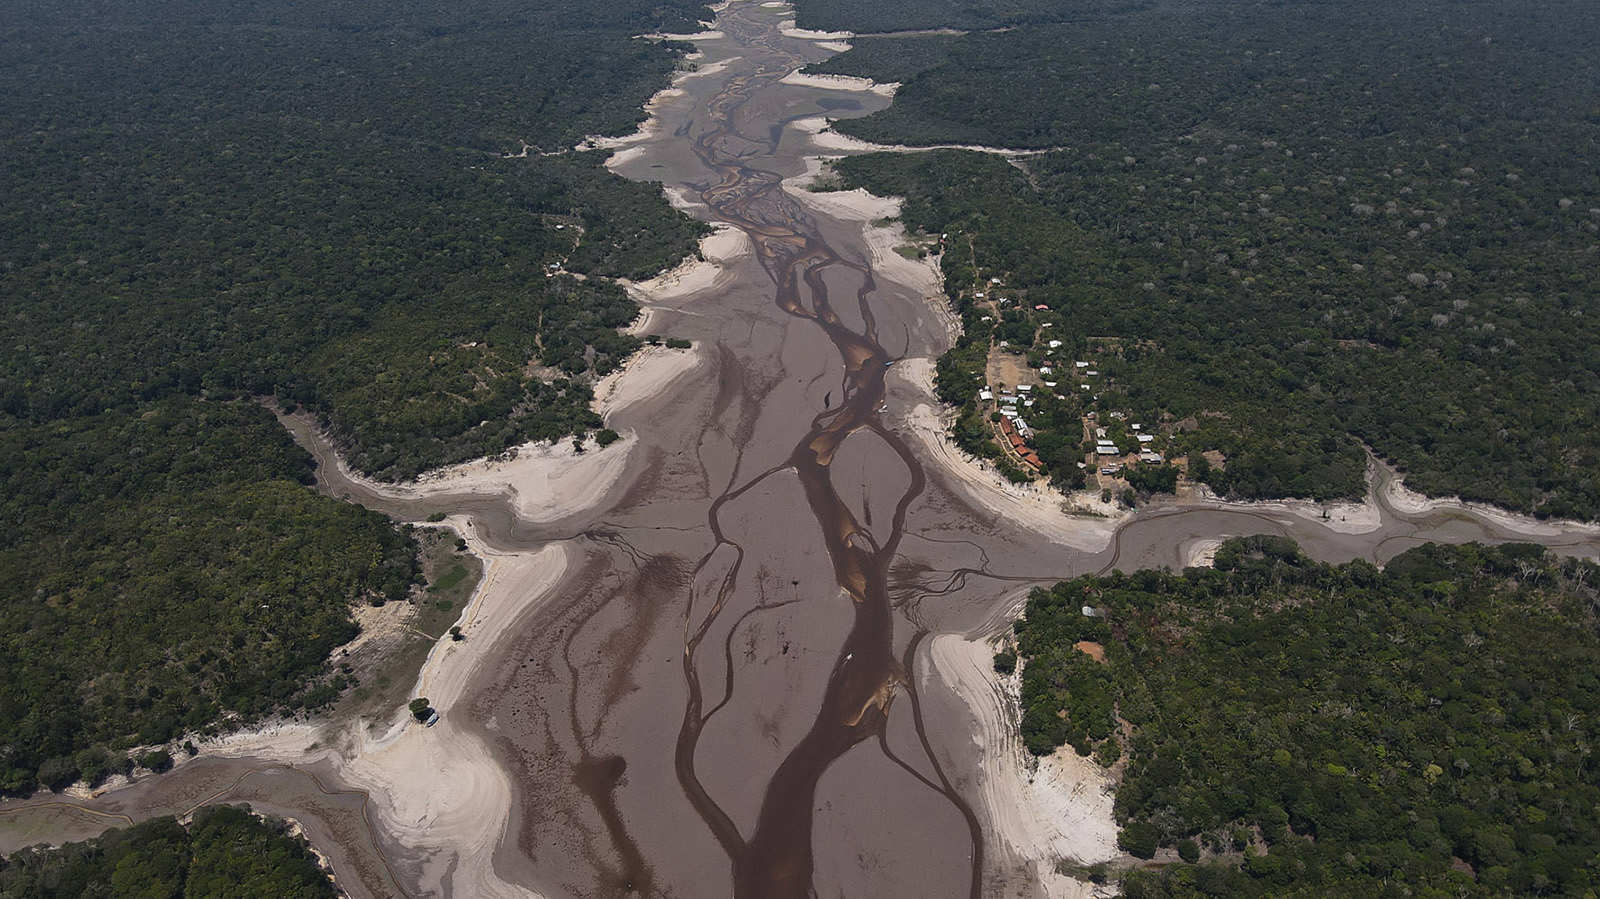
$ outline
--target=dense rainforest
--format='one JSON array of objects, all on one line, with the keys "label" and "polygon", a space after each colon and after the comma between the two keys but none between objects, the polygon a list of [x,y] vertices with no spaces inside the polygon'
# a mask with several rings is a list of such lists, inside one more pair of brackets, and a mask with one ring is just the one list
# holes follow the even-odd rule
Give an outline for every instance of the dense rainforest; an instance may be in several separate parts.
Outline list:
[{"label": "dense rainforest", "polygon": [[0,522],[0,793],[127,771],[130,748],[165,742],[212,722],[325,704],[343,684],[322,674],[328,651],[354,635],[350,604],[405,596],[417,577],[414,541],[387,521],[312,493],[310,462],[254,397],[313,410],[358,470],[388,480],[535,440],[581,435],[599,426],[588,385],[634,351],[638,341],[618,332],[638,311],[616,279],[647,277],[689,255],[704,227],[672,210],[656,188],[611,176],[601,153],[572,150],[591,135],[628,133],[645,116],[640,107],[679,65],[685,45],[636,38],[643,31],[692,31],[710,12],[691,0],[509,3],[504,0],[214,4],[189,0],[11,3],[0,9],[0,194]]},{"label": "dense rainforest", "polygon": [[[998,31],[870,38],[813,70],[904,82],[889,110],[835,127],[868,140],[906,144],[973,143],[1038,152],[1014,158],[960,151],[858,156],[836,164],[845,184],[906,197],[908,225],[944,235],[946,285],[973,335],[984,329],[971,297],[995,275],[1019,301],[1018,340],[1050,321],[1069,356],[1109,342],[1119,349],[1101,363],[1100,405],[1173,430],[1179,457],[1217,450],[1224,460],[1203,475],[1219,493],[1242,498],[1351,496],[1363,491],[1364,444],[1402,469],[1411,487],[1537,513],[1591,519],[1600,513],[1600,310],[1595,249],[1600,246],[1600,59],[1588,47],[1600,28],[1600,6],[1578,0],[1530,2],[1174,3],[1072,6],[1075,16]],[[976,334],[946,363],[941,388],[957,404],[981,379],[988,334]],[[845,8],[826,25],[852,27]]]},{"label": "dense rainforest", "polygon": [[[1033,592],[1017,629],[1017,655],[997,659],[1002,668],[1022,664],[1023,731],[1030,750],[1045,754],[1064,742],[1121,772],[1116,804],[1124,850],[1142,859],[1171,846],[1187,864],[1127,874],[1122,884],[1128,897],[1451,896],[1592,895],[1600,881],[1600,777],[1587,731],[1600,717],[1600,568],[1591,562],[1556,558],[1532,545],[1424,547],[1400,555],[1382,570],[1360,560],[1336,567],[1309,560],[1286,538],[1258,537],[1228,541],[1217,553],[1215,568],[1082,578]],[[1104,648],[1103,663],[1082,650],[1083,640]]]},{"label": "dense rainforest", "polygon": [[302,839],[289,833],[283,821],[259,818],[240,807],[215,806],[200,809],[187,827],[170,817],[155,818],[125,829],[112,830],[95,839],[51,849],[29,849],[0,860],[0,896],[4,899],[87,899],[110,896],[150,899],[235,899],[239,897],[271,897],[275,899],[334,899],[340,895]]}]

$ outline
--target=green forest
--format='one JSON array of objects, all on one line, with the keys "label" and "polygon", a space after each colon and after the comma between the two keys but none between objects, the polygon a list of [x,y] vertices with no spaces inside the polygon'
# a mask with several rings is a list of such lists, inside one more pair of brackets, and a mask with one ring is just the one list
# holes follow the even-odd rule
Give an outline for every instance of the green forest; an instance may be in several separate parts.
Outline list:
[{"label": "green forest", "polygon": [[[1588,50],[1600,8],[1578,0],[1437,5],[1409,0],[1398,3],[1158,3],[1076,8],[1078,19],[996,31],[867,39],[812,70],[904,82],[889,110],[835,127],[868,140],[908,144],[975,143],[1040,152],[1010,159],[963,151],[867,155],[837,162],[844,184],[905,197],[907,225],[947,236],[942,262],[951,296],[974,330],[971,288],[999,275],[1028,311],[1024,325],[1051,321],[1070,352],[1107,337],[1127,348],[1102,366],[1101,405],[1176,431],[1179,455],[1220,450],[1226,462],[1203,475],[1218,493],[1239,498],[1355,496],[1364,490],[1365,445],[1404,471],[1409,487],[1545,515],[1591,519],[1600,513],[1600,355],[1595,254],[1600,226],[1600,168],[1591,164],[1600,135],[1600,58]],[[982,373],[979,352],[957,353],[941,386],[956,403]]]},{"label": "green forest", "polygon": [[257,818],[241,807],[216,806],[200,809],[187,827],[170,817],[155,818],[125,829],[112,830],[95,839],[51,849],[29,849],[0,860],[0,896],[4,899],[89,899],[106,896],[160,899],[335,899],[340,896],[302,838],[291,835],[283,821]]},{"label": "green forest", "polygon": [[[1534,545],[1425,547],[1406,552],[1381,570],[1361,560],[1336,567],[1309,560],[1286,538],[1256,537],[1226,542],[1211,568],[1086,577],[1032,592],[1016,630],[1022,669],[1023,732],[1029,750],[1042,755],[1065,743],[1121,772],[1116,804],[1122,849],[1139,859],[1171,847],[1186,864],[1127,872],[1122,884],[1128,897],[1592,896],[1600,877],[1600,781],[1587,729],[1600,717],[1600,565],[1552,556]],[[1082,640],[1103,645],[1104,663],[1075,647]]]},{"label": "green forest", "polygon": [[635,37],[647,31],[693,31],[710,12],[693,1],[513,4],[503,0],[224,4],[163,0],[104,3],[10,3],[0,10],[0,194],[0,500],[0,794],[102,779],[132,767],[128,752],[221,722],[326,705],[347,684],[324,665],[329,651],[355,635],[350,604],[406,597],[417,577],[415,543],[391,522],[313,493],[311,463],[256,398],[314,411],[356,469],[382,479],[406,479],[434,466],[597,430],[589,386],[639,345],[619,331],[639,310],[614,279],[647,277],[691,254],[705,227],[672,210],[655,186],[628,182],[603,169],[604,153],[572,150],[589,136],[629,133],[680,62],[686,46]]}]

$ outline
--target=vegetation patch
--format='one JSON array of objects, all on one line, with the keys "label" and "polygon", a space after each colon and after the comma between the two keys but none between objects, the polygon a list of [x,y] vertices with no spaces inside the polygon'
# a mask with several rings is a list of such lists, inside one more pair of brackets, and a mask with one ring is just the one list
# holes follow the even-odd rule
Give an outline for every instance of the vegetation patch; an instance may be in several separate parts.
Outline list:
[{"label": "vegetation patch", "polygon": [[97,838],[52,849],[29,849],[0,860],[0,894],[11,899],[88,899],[101,896],[136,896],[142,899],[194,899],[198,897],[273,897],[277,899],[335,899],[340,895],[303,838],[291,834],[283,820],[257,818],[241,807],[213,806],[200,809],[187,827],[171,817],[155,818],[125,829],[112,830]]}]

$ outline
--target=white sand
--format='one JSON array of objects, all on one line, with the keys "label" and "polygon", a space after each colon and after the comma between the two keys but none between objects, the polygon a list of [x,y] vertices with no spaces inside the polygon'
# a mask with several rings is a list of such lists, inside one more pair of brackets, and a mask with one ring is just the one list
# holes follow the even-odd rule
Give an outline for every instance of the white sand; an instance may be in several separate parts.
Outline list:
[{"label": "white sand", "polygon": [[396,484],[378,482],[352,471],[341,457],[337,464],[342,475],[366,490],[391,499],[414,500],[447,494],[507,495],[518,517],[531,522],[550,522],[599,503],[618,480],[637,441],[628,437],[601,451],[591,438],[584,453],[578,455],[570,440],[553,444],[529,443],[516,447],[512,459],[481,459],[428,472],[415,482]]},{"label": "white sand", "polygon": [[[839,91],[867,92],[891,98],[900,85],[896,83],[878,83],[867,78],[851,76],[803,73],[795,70],[781,79],[781,83],[798,86],[811,87]],[[817,131],[821,129],[815,124],[819,119],[800,120],[806,124],[802,130]],[[818,45],[827,49],[849,49],[849,45],[830,42]],[[821,120],[825,124],[826,118]]]},{"label": "white sand", "polygon": [[[809,133],[811,146],[820,153],[863,153],[878,152],[919,153],[937,150],[953,149],[992,154],[1008,158],[1022,158],[1044,154],[1047,150],[1028,150],[965,144],[941,144],[925,146],[891,145],[874,143],[838,133],[829,129],[832,120],[826,117],[811,117],[793,122],[791,126],[800,131]],[[899,84],[873,84],[872,92],[891,96]],[[802,75],[802,79],[819,79],[813,86],[838,86],[820,83],[820,79],[843,78],[839,76]]]},{"label": "white sand", "polygon": [[645,306],[659,306],[683,300],[730,285],[735,279],[734,264],[753,253],[754,248],[748,234],[730,225],[718,225],[715,231],[701,240],[698,259],[691,257],[675,268],[646,281],[634,282],[618,279],[636,300]]},{"label": "white sand", "polygon": [[781,22],[779,26],[784,36],[809,41],[834,41],[847,40],[855,36],[853,32],[844,31],[830,32],[795,28],[796,22],[792,19]]},{"label": "white sand", "polygon": [[1382,488],[1384,500],[1394,509],[1405,514],[1424,514],[1441,510],[1455,510],[1469,512],[1508,530],[1525,535],[1546,537],[1568,535],[1600,536],[1600,525],[1557,519],[1544,520],[1475,502],[1464,501],[1456,497],[1444,498],[1431,498],[1405,487],[1399,474],[1392,474]]},{"label": "white sand", "polygon": [[1264,501],[1238,501],[1222,499],[1211,492],[1205,484],[1196,485],[1196,492],[1204,505],[1241,510],[1268,515],[1276,514],[1296,517],[1319,524],[1337,533],[1354,535],[1369,533],[1382,526],[1382,511],[1372,496],[1361,502],[1340,501],[1321,503],[1311,500],[1292,499]]},{"label": "white sand", "polygon": [[660,40],[692,42],[717,40],[726,37],[725,33],[715,30],[710,30],[693,33],[657,33],[648,36]]},{"label": "white sand", "polygon": [[637,404],[664,393],[697,370],[708,357],[702,348],[683,350],[652,346],[643,349],[628,360],[622,368],[599,381],[595,388],[595,409],[609,424],[612,416]]},{"label": "white sand", "polygon": [[1034,877],[1049,897],[1085,897],[1093,895],[1092,885],[1056,874],[1053,863],[1063,858],[1087,865],[1117,858],[1113,781],[1098,765],[1066,748],[1033,764],[1020,739],[1016,676],[1003,681],[992,668],[993,651],[987,642],[944,633],[931,640],[929,656],[937,676],[970,706],[978,726],[973,738],[983,759],[978,775],[978,801],[990,826],[986,829],[987,849],[997,857],[1032,866]]},{"label": "white sand", "polygon": [[1182,564],[1182,568],[1197,567],[1214,567],[1216,552],[1227,538],[1219,537],[1200,538],[1190,541],[1181,547],[1184,560]]}]

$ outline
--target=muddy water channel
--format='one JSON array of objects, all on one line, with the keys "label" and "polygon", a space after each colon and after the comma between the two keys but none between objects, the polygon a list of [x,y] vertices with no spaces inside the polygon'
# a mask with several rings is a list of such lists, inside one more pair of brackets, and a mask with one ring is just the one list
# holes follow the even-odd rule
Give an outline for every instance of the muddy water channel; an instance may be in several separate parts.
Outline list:
[{"label": "muddy water channel", "polygon": [[300,764],[279,751],[211,760],[89,801],[46,798],[0,807],[0,852],[31,842],[81,836],[117,822],[212,801],[252,800],[305,822],[357,895],[777,897],[958,897],[1039,895],[1034,858],[997,836],[981,782],[991,768],[974,738],[981,716],[936,675],[928,649],[937,634],[984,635],[1004,626],[1029,586],[1087,572],[1182,564],[1223,536],[1286,533],[1319,558],[1384,560],[1424,541],[1530,540],[1591,557],[1600,552],[1596,531],[1409,499],[1375,466],[1373,499],[1364,507],[1244,506],[1195,501],[1153,506],[1121,524],[1068,517],[1039,497],[1015,497],[948,453],[937,454],[911,421],[933,405],[921,372],[949,343],[931,268],[886,253],[875,217],[797,187],[814,168],[807,118],[866,114],[890,102],[882,93],[787,78],[834,50],[780,30],[786,11],[744,0],[722,10],[713,36],[698,39],[702,69],[653,101],[651,125],[613,163],[625,177],[662,182],[694,214],[744,235],[714,282],[653,309],[649,330],[694,341],[697,368],[658,395],[619,409],[609,423],[631,438],[608,452],[626,460],[596,500],[557,515],[528,516],[514,493],[381,490],[343,476],[331,452],[308,427],[296,432],[321,458],[323,489],[410,521],[446,512],[484,549],[510,559],[559,544],[568,564],[553,590],[501,599],[525,604],[507,627],[471,636],[484,653],[438,732],[468,734],[455,751],[484,746],[511,776],[509,812],[484,806],[493,840],[479,853],[452,846],[460,810],[412,814],[399,796],[416,783],[340,778],[374,750],[355,740],[327,739]]}]

